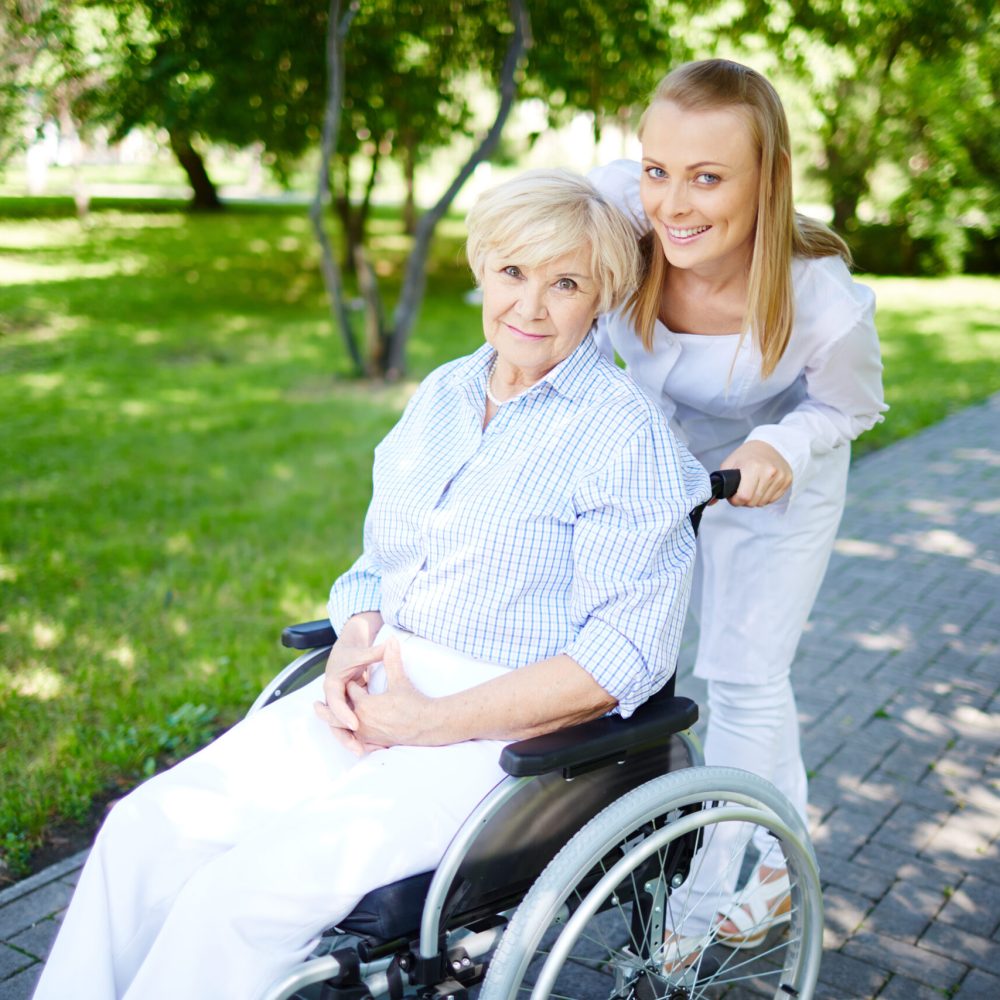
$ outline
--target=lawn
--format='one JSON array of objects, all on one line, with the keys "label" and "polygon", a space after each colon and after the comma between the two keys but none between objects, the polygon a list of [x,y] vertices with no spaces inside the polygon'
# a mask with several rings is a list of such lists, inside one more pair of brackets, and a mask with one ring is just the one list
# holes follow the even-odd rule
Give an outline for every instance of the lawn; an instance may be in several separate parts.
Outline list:
[{"label": "lawn", "polygon": [[[375,387],[346,377],[343,347],[330,327],[311,231],[301,209],[241,209],[219,217],[189,216],[173,205],[100,207],[83,226],[58,205],[0,200],[0,747],[0,881],[25,872],[45,835],[94,820],[94,799],[101,801],[191,750],[237,719],[262,683],[284,663],[276,638],[287,621],[321,616],[329,583],[357,554],[373,447],[397,417],[414,383]],[[936,280],[877,279],[891,415],[863,446],[881,446],[997,390],[999,280],[978,278]],[[449,219],[434,254],[427,301],[409,352],[413,379],[479,343],[479,313],[461,300],[471,283],[461,260],[461,224]],[[381,214],[374,226],[395,271],[400,243],[394,218]]]}]

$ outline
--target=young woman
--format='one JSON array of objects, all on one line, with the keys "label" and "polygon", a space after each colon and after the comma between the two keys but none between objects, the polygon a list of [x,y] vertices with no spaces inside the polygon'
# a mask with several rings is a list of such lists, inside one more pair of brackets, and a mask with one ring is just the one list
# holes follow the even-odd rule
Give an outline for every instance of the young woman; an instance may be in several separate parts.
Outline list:
[{"label": "young woman", "polygon": [[[779,97],[765,77],[738,63],[715,59],[682,65],[662,79],[641,121],[642,164],[619,160],[590,174],[598,189],[625,209],[641,237],[647,265],[640,289],[624,308],[600,320],[603,349],[614,349],[706,468],[739,468],[743,481],[734,499],[707,512],[700,548],[694,606],[701,627],[695,674],[708,680],[707,763],[741,766],[771,779],[805,816],[806,782],[789,668],[823,578],[845,501],[850,441],[879,421],[884,409],[873,294],[851,279],[848,246],[828,228],[793,211],[788,124]],[[772,925],[788,920],[787,879],[762,842],[751,879],[733,902],[734,885],[704,885],[703,926],[685,928],[676,944],[681,961],[703,948],[707,933],[735,948],[759,945]]]}]

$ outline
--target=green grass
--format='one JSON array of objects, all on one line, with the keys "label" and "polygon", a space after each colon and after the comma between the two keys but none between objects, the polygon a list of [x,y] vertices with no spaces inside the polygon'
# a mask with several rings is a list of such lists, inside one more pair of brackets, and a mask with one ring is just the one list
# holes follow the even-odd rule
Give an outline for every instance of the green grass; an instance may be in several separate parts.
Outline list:
[{"label": "green grass", "polygon": [[[375,387],[347,378],[344,351],[329,322],[311,230],[300,209],[242,209],[217,217],[187,216],[173,203],[126,203],[93,212],[85,226],[72,217],[68,200],[0,201],[0,723],[0,845],[9,876],[25,869],[46,828],[87,817],[92,801],[189,752],[239,717],[258,689],[285,661],[276,639],[284,623],[321,615],[329,583],[356,555],[369,491],[371,451],[399,414],[413,383]],[[996,390],[998,280],[872,280],[878,294],[891,415],[866,441],[883,445]],[[435,254],[426,304],[409,352],[413,380],[447,359],[475,348],[481,335],[478,313],[461,301],[470,281],[461,260],[461,225],[450,219]],[[398,276],[400,246],[395,220],[383,213],[375,221],[393,282]]]},{"label": "green grass", "polygon": [[853,454],[860,455],[910,435],[952,413],[1000,390],[1000,278],[960,276],[935,279],[861,277],[874,289],[878,300],[876,319],[882,347],[886,399],[891,407],[884,422],[857,440]]}]

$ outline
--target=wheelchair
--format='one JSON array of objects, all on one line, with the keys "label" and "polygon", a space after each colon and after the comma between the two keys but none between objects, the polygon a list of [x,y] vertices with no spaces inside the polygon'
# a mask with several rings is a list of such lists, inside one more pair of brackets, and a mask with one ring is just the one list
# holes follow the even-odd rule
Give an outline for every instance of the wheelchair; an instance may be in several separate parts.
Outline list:
[{"label": "wheelchair", "polygon": [[[495,1000],[687,1000],[700,997],[812,997],[822,952],[822,902],[817,863],[804,824],[785,797],[761,777],[735,768],[706,767],[692,727],[699,717],[696,703],[674,693],[674,678],[627,720],[612,715],[506,746],[499,761],[507,776],[482,800],[457,833],[436,869],[372,890],[304,962],[271,985],[264,1000],[395,1000],[402,997]],[[673,962],[664,937],[683,933],[700,898],[694,881],[740,885],[756,867],[752,839],[761,830],[780,851],[789,879],[792,906],[784,933],[774,928],[757,947],[737,949],[717,943],[717,920],[704,933],[700,952]],[[327,620],[286,627],[281,642],[302,654],[263,690],[249,712],[256,712],[322,674],[335,633]],[[725,473],[712,473],[713,497],[731,496],[739,482]],[[699,866],[714,843],[712,870],[702,874]],[[702,510],[691,513],[696,531]]]}]

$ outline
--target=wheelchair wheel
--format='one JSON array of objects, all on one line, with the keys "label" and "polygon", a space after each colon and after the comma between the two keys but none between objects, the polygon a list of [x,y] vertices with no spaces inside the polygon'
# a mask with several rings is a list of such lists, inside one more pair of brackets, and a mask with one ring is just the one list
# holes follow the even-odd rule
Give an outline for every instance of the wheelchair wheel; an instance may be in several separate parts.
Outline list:
[{"label": "wheelchair wheel", "polygon": [[[566,998],[577,1000],[690,1000],[701,997],[812,997],[822,948],[822,907],[817,868],[804,826],[786,799],[772,785],[757,776],[731,768],[701,767],[674,772],[650,781],[612,804],[578,832],[551,862],[522,901],[493,958],[479,1000]],[[776,927],[755,947],[736,950],[719,944],[715,901],[704,885],[726,885],[726,901],[757,860],[750,845],[755,836],[769,845],[768,866],[787,866],[791,900],[790,916],[781,933]],[[680,961],[664,943],[681,934],[697,939],[697,951]]]}]

